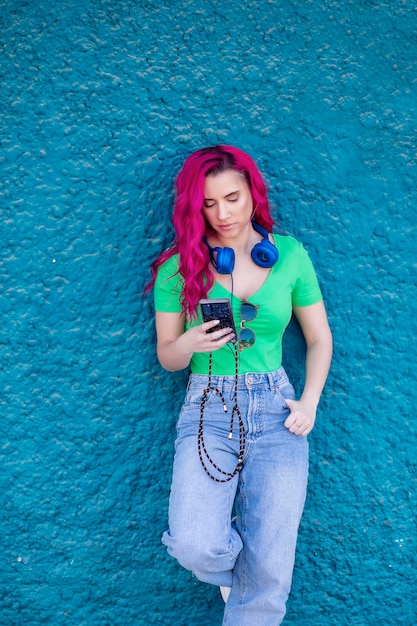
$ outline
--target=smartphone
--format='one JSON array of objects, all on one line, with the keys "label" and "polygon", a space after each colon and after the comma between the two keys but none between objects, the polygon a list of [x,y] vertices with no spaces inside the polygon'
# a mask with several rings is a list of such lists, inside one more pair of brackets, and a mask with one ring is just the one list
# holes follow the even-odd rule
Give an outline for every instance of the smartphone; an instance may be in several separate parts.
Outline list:
[{"label": "smartphone", "polygon": [[236,336],[236,331],[230,301],[228,298],[220,298],[218,299],[203,299],[199,301],[202,317],[204,322],[210,321],[215,319],[219,320],[219,324],[207,331],[208,333],[228,327],[231,328]]}]

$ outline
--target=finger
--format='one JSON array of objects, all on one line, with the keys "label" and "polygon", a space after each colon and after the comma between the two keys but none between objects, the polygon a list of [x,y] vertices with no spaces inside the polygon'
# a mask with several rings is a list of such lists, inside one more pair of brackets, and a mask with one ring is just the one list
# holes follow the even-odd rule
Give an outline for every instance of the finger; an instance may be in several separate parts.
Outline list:
[{"label": "finger", "polygon": [[234,339],[235,335],[234,331],[228,327],[210,332],[204,331],[204,327],[215,328],[215,320],[203,324],[199,326],[200,335],[199,342],[199,351],[208,352],[217,350],[225,345]]},{"label": "finger", "polygon": [[285,398],[284,399],[287,405],[291,412],[295,407],[295,405],[297,401],[293,399],[289,399]]},{"label": "finger", "polygon": [[295,408],[288,405],[290,412],[286,420],[285,419],[285,424],[288,428],[292,426],[297,422],[297,417],[299,417],[299,415],[296,410],[292,410]]},{"label": "finger", "polygon": [[228,343],[233,341],[235,337],[234,333],[232,332],[230,333],[225,334],[227,335],[223,335],[216,339],[210,340],[208,344],[209,348],[209,350],[214,351],[219,349],[226,345]]},{"label": "finger", "polygon": [[288,429],[288,430],[293,434],[298,436],[303,434],[303,428],[295,424]]},{"label": "finger", "polygon": [[205,332],[206,332],[218,325],[220,322],[220,320],[214,319],[216,320],[211,320],[202,324],[201,325],[201,329]]},{"label": "finger", "polygon": [[299,426],[295,420],[292,420],[288,421],[288,419],[285,423],[285,424],[289,431],[295,433],[296,430],[298,430]]},{"label": "finger", "polygon": [[291,432],[297,436],[306,436],[311,432],[313,425],[312,425],[307,421],[297,422],[297,421],[293,423],[293,425],[289,428],[290,432]]},{"label": "finger", "polygon": [[212,341],[218,341],[225,337],[225,336],[234,335],[233,329],[229,327],[227,327],[215,331],[211,333],[207,333]]},{"label": "finger", "polygon": [[306,424],[302,417],[290,414],[290,415],[284,423],[288,430],[294,434],[302,434],[306,427]]}]

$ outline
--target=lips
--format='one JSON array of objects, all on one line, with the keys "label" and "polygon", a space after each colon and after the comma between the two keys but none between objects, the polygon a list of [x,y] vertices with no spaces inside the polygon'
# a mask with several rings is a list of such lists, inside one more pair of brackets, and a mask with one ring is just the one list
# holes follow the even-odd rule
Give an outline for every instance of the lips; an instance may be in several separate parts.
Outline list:
[{"label": "lips", "polygon": [[222,224],[224,225],[219,225],[219,230],[227,232],[228,231],[232,229],[235,225],[236,224]]}]

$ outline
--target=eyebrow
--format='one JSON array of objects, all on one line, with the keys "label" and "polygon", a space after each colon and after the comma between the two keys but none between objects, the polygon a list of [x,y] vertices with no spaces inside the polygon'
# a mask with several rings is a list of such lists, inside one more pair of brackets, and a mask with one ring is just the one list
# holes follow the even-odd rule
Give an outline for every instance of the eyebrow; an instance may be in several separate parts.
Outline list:
[{"label": "eyebrow", "polygon": [[[227,198],[238,193],[239,193],[240,190],[235,190],[237,191],[233,191],[225,195],[224,198]],[[214,201],[214,199],[210,198],[204,198],[205,201]]]}]

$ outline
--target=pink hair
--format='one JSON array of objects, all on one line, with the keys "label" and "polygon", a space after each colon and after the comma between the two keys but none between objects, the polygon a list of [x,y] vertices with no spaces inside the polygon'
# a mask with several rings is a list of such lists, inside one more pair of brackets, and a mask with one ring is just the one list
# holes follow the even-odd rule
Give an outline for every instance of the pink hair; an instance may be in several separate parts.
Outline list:
[{"label": "pink hair", "polygon": [[209,233],[210,229],[203,215],[205,177],[215,175],[230,169],[237,171],[243,175],[251,191],[253,201],[255,221],[270,232],[274,223],[270,213],[265,183],[254,161],[249,155],[235,147],[223,145],[201,149],[191,154],[186,160],[176,180],[176,196],[172,220],[176,235],[173,245],[166,250],[151,264],[152,278],[146,287],[145,293],[153,287],[158,268],[174,254],[179,254],[179,272],[184,279],[181,297],[183,311],[191,317],[196,315],[198,300],[205,298],[213,283],[213,277],[209,269],[209,253],[207,247],[203,242],[203,236]]}]

